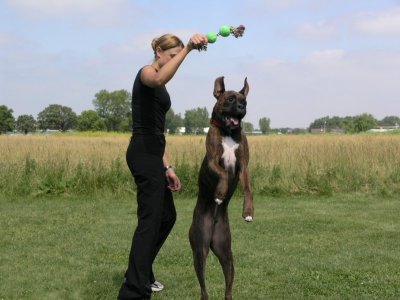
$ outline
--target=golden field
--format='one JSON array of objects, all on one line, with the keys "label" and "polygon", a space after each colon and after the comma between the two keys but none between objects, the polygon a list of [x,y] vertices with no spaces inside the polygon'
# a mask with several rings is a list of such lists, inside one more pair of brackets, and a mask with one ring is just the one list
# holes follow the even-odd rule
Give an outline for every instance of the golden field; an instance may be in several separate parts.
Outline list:
[{"label": "golden field", "polygon": [[[326,194],[350,192],[376,192],[386,194],[398,193],[400,189],[400,135],[285,135],[249,136],[250,158],[250,170],[254,192],[268,195],[295,194]],[[2,194],[31,194],[38,195],[52,193],[65,194],[103,192],[129,192],[133,185],[130,174],[125,162],[125,151],[131,137],[127,134],[58,134],[45,136],[33,135],[0,136],[0,186]],[[205,153],[205,136],[167,136],[167,150],[169,157],[185,187],[183,193],[195,195],[198,168]]]}]

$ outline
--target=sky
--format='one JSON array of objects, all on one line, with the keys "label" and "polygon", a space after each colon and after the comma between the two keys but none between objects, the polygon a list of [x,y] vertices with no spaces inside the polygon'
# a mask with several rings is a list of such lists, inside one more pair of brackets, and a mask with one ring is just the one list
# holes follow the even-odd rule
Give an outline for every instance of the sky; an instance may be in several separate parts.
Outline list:
[{"label": "sky", "polygon": [[215,102],[213,95],[214,80],[224,75],[226,90],[241,90],[246,76],[250,87],[246,120],[258,128],[259,119],[266,117],[271,120],[271,127],[306,128],[316,119],[328,116],[354,116],[368,112],[379,120],[387,116],[400,116],[400,0],[317,0],[189,1],[173,0],[146,1],[141,0],[0,0],[0,105],[5,105],[14,111],[14,117],[25,114],[35,116],[51,104],[59,104],[70,107],[78,114],[85,110],[94,109],[93,100],[100,90],[114,91],[123,89],[131,92],[133,81],[139,68],[154,61],[150,40],[165,33],[177,34],[185,43],[194,33],[218,32],[221,25],[236,26],[243,24],[246,28],[243,38],[219,37],[215,44],[209,44],[207,51],[191,51],[172,80],[166,85],[172,99],[172,109],[183,116],[186,110],[206,107],[210,113]]}]

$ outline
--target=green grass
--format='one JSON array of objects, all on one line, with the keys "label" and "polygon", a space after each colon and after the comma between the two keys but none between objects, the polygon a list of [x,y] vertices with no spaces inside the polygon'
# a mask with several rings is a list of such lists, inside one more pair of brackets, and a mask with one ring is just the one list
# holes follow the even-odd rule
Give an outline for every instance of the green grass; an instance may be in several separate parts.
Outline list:
[{"label": "green grass", "polygon": [[[304,197],[288,198],[255,197],[256,213],[254,223],[248,224],[241,220],[241,199],[233,199],[230,208],[230,216],[236,272],[234,286],[234,299],[400,299],[400,200],[391,197],[381,198],[365,194],[325,197]],[[120,198],[104,196],[97,198],[92,196],[80,197],[0,198],[0,299],[115,299],[125,270],[132,233],[136,220],[135,199],[126,195]],[[199,290],[192,264],[191,252],[187,236],[195,200],[191,198],[178,197],[176,201],[178,220],[155,264],[156,277],[167,286],[164,291],[154,295],[153,299],[199,299]],[[222,271],[214,255],[210,254],[207,267],[207,285],[211,299],[222,299],[224,287]]]}]

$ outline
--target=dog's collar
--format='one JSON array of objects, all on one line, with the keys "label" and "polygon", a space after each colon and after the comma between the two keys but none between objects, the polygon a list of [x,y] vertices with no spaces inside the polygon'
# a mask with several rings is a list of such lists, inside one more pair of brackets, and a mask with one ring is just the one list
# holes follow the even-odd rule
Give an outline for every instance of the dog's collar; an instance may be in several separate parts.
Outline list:
[{"label": "dog's collar", "polygon": [[[218,120],[213,118],[211,118],[210,123],[210,124],[215,126],[227,134],[230,135],[232,134],[232,130],[229,128],[224,125],[226,124],[224,124]],[[239,127],[240,129],[240,126]]]},{"label": "dog's collar", "polygon": [[[211,117],[210,124],[217,126],[216,127],[222,128],[225,127],[219,120],[212,118]],[[239,123],[241,123],[240,121]]]},{"label": "dog's collar", "polygon": [[214,125],[219,128],[222,128],[223,126],[221,122],[220,121],[213,118],[210,120],[210,124]]}]

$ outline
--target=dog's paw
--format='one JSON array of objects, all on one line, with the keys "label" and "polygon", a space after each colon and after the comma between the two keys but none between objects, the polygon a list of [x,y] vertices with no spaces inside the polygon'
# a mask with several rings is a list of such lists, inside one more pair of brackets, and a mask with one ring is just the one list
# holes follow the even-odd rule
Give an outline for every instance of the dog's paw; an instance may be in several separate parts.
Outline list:
[{"label": "dog's paw", "polygon": [[253,217],[251,216],[247,216],[244,218],[246,222],[252,222],[253,221]]},{"label": "dog's paw", "polygon": [[217,198],[216,197],[215,202],[218,204],[216,205],[221,205],[223,201]]}]

